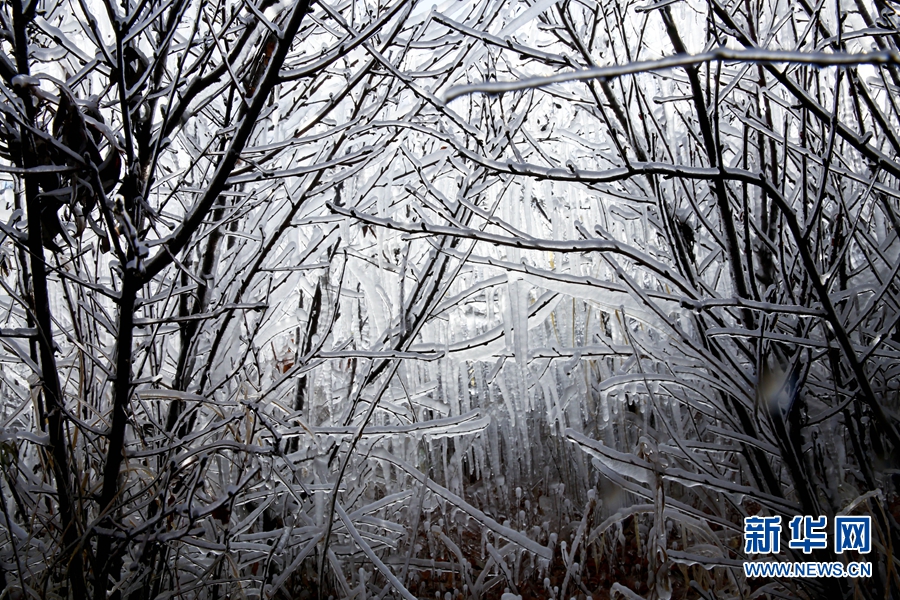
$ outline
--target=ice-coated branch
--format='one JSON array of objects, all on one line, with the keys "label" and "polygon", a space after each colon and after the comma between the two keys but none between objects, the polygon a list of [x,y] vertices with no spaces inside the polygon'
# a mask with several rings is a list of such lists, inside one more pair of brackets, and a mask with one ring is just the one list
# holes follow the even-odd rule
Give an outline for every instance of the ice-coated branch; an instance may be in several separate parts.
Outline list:
[{"label": "ice-coated branch", "polygon": [[288,51],[301,24],[309,9],[309,1],[303,0],[294,6],[260,83],[247,108],[238,118],[236,130],[204,193],[178,228],[164,243],[165,249],[159,251],[146,262],[146,273],[143,278],[146,282],[171,263],[173,256],[180,252],[205,218],[212,205],[225,188],[235,166],[256,125],[256,120],[265,105],[269,92],[279,79],[278,73],[287,55]]},{"label": "ice-coated branch", "polygon": [[601,240],[597,239],[564,241],[541,239],[514,238],[490,233],[471,228],[464,229],[432,224],[421,221],[414,224],[401,223],[392,219],[372,216],[353,208],[348,208],[329,204],[329,209],[336,213],[376,225],[412,234],[427,233],[472,239],[489,243],[517,248],[567,253],[572,252],[612,252],[624,255],[670,281],[688,294],[693,295],[692,287],[668,266],[639,251],[632,247],[613,240]]},{"label": "ice-coated branch", "polygon": [[498,94],[546,87],[554,84],[578,81],[607,80],[635,74],[695,66],[713,62],[762,64],[802,64],[821,68],[866,65],[900,65],[900,52],[894,50],[863,53],[832,53],[758,49],[736,49],[720,47],[706,52],[695,54],[678,54],[661,59],[631,62],[627,64],[597,67],[553,75],[506,82],[488,82],[450,87],[443,95],[443,100],[448,103],[461,96],[475,93]]}]

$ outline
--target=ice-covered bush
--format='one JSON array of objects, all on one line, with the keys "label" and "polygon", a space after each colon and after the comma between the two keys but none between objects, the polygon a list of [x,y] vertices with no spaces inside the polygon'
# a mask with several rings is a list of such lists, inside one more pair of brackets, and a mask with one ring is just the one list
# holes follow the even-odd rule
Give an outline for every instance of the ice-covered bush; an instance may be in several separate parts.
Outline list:
[{"label": "ice-covered bush", "polygon": [[[0,407],[0,583],[9,598],[585,597],[836,597],[900,593],[893,557],[900,513],[896,487],[900,296],[898,227],[900,19],[892,3],[561,2],[255,2],[16,0],[1,5],[0,232]],[[871,515],[875,573],[867,580],[756,580],[743,577],[743,518],[799,515]]]}]

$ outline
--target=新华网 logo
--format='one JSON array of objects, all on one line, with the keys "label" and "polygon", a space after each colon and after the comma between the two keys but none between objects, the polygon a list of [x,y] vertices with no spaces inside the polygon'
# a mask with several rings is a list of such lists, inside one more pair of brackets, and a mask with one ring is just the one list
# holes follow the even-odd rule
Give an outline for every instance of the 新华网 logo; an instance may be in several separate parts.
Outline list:
[{"label": "\u65b0\u534e\u7f51 logo", "polygon": [[[841,561],[825,562],[787,562],[751,561],[743,563],[747,577],[871,577],[871,563],[860,563],[852,562],[845,565]],[[779,554],[781,549],[782,516],[751,516],[744,519],[744,552],[748,555],[768,555]],[[787,525],[790,536],[787,545],[789,549],[809,554],[816,550],[827,550],[829,543],[828,517],[824,516],[816,517],[806,515],[793,517]],[[833,537],[833,549],[836,555],[852,550],[864,555],[871,551],[871,517],[839,515],[834,518]]]}]

